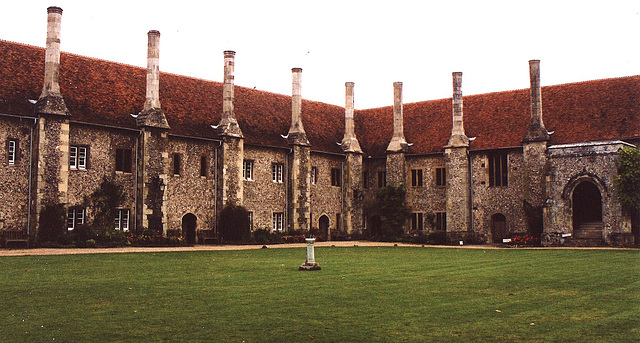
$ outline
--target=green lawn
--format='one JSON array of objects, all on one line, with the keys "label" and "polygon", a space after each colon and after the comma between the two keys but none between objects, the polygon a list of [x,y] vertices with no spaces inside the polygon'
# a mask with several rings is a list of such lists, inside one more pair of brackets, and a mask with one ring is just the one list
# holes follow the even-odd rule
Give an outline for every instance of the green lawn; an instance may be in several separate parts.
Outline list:
[{"label": "green lawn", "polygon": [[21,342],[194,341],[253,342],[299,342],[310,341],[331,342],[444,341],[619,342],[640,340],[640,250],[562,250],[413,248],[401,247],[371,248],[359,247],[343,248],[316,248],[316,258],[322,267],[322,271],[302,272],[297,268],[305,259],[305,248],[231,251],[110,254],[54,256],[0,257],[0,341]]}]

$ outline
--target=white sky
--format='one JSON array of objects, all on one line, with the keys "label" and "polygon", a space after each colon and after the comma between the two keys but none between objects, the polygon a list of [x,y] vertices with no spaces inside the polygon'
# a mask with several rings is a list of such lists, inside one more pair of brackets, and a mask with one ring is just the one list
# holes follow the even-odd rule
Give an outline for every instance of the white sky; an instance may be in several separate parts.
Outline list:
[{"label": "white sky", "polygon": [[161,32],[160,67],[162,71],[217,81],[223,81],[223,50],[236,50],[235,85],[291,95],[291,67],[303,67],[302,98],[344,106],[344,82],[355,82],[355,106],[360,109],[393,105],[393,81],[403,81],[404,103],[451,97],[451,72],[463,71],[463,91],[465,95],[524,88],[529,88],[528,59],[540,59],[542,84],[547,85],[639,74],[637,66],[640,61],[640,0],[526,1],[483,1],[327,0],[296,0],[292,1],[240,0],[212,1],[194,0],[168,1],[10,0],[2,4],[0,15],[0,39],[44,47],[46,38],[46,8],[53,5],[63,8],[61,42],[62,51],[144,67],[146,63],[147,32],[154,28]]}]

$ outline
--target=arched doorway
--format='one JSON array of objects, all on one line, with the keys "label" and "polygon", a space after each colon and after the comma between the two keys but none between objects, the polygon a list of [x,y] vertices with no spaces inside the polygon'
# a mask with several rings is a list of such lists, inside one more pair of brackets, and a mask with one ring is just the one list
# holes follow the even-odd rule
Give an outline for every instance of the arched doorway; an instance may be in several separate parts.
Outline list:
[{"label": "arched doorway", "polygon": [[196,240],[196,230],[197,218],[193,213],[188,213],[183,216],[182,221],[182,231],[187,243],[190,244],[195,244]]},{"label": "arched doorway", "polygon": [[602,231],[603,227],[602,220],[602,199],[600,191],[596,185],[590,181],[582,181],[574,188],[572,196],[572,215],[574,235],[576,238],[597,239],[602,239]]},{"label": "arched doorway", "polygon": [[329,229],[329,225],[330,225],[329,221],[329,217],[325,215],[322,215],[319,219],[319,233],[327,239],[328,239]]},{"label": "arched doorway", "polygon": [[495,243],[502,243],[504,238],[507,238],[508,234],[507,226],[506,221],[506,217],[499,213],[495,213],[491,218],[491,231],[494,244]]}]

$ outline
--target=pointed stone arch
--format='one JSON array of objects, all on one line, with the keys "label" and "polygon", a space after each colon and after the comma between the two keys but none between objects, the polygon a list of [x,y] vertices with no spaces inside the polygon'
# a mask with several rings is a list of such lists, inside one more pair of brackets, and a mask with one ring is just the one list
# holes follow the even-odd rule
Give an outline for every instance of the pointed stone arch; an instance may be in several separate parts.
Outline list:
[{"label": "pointed stone arch", "polygon": [[603,243],[603,199],[606,192],[606,188],[604,184],[597,176],[589,174],[583,174],[573,178],[567,185],[564,191],[563,196],[569,205],[571,213],[571,225],[574,239],[581,240],[580,245],[599,245]]}]

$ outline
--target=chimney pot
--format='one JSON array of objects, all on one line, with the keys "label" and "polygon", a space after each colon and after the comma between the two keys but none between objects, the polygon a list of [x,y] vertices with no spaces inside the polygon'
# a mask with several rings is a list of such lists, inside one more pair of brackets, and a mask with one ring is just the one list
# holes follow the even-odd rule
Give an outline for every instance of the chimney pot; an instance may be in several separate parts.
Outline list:
[{"label": "chimney pot", "polygon": [[59,82],[60,56],[60,37],[62,8],[52,6],[47,9],[47,31],[45,55],[44,79],[42,92],[36,104],[35,109],[36,113],[53,114],[67,116],[69,113],[61,94]]}]

